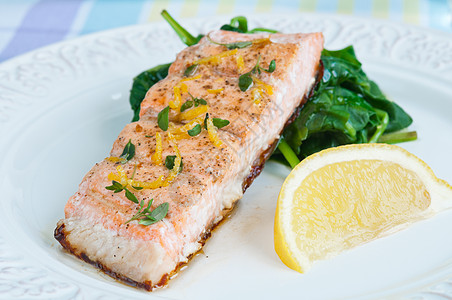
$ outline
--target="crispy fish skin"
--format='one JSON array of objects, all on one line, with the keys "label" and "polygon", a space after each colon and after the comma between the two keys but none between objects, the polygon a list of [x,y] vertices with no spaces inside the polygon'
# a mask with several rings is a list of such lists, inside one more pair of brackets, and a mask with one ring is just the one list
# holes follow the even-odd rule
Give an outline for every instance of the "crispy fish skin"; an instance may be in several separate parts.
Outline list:
[{"label": "crispy fish skin", "polygon": [[[149,226],[140,225],[135,221],[125,224],[139,209],[138,205],[127,199],[124,192],[114,193],[104,188],[112,184],[107,175],[116,172],[117,162],[106,159],[96,164],[83,179],[77,192],[70,198],[65,207],[65,218],[59,221],[55,230],[55,237],[67,251],[101,269],[106,273],[128,284],[149,290],[166,284],[170,274],[201,248],[211,229],[215,226],[243,195],[244,191],[259,173],[270,154],[284,126],[296,108],[302,104],[314,84],[323,45],[322,33],[304,34],[268,34],[248,35],[223,31],[209,33],[211,40],[223,43],[242,41],[264,40],[249,47],[240,49],[216,62],[199,65],[195,76],[189,81],[184,74],[185,69],[200,59],[224,53],[225,47],[211,43],[205,38],[198,44],[182,51],[171,67],[167,78],[154,85],[148,92],[142,104],[140,121],[126,125],[113,145],[110,156],[119,157],[129,139],[136,147],[136,153],[134,158],[122,166],[130,179],[134,172],[134,179],[149,182],[169,173],[165,166],[153,164],[152,156],[156,147],[155,134],[162,131],[157,126],[157,114],[174,99],[174,87],[182,81],[193,96],[208,101],[210,117],[230,120],[230,125],[218,130],[219,137],[223,143],[222,147],[213,146],[205,129],[195,137],[178,140],[178,147],[183,158],[183,170],[169,186],[156,189],[144,189],[135,193],[139,200],[154,200],[152,208],[164,202],[169,202],[169,212],[163,220]],[[277,69],[272,73],[262,72],[256,76],[260,82],[244,93],[238,88],[238,77],[253,68],[259,58],[261,67],[267,68],[274,58]],[[175,150],[168,140],[163,140],[163,157],[174,154]],[[257,104],[253,88],[264,89]],[[169,119],[177,124],[182,124],[172,112]],[[237,62],[240,57],[244,60],[241,66]]]}]

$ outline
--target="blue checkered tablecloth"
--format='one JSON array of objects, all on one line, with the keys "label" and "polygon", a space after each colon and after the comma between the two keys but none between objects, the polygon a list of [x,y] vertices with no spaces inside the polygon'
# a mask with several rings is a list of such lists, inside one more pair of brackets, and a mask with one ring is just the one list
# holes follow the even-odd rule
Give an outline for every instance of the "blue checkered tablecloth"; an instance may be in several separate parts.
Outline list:
[{"label": "blue checkered tablecloth", "polygon": [[245,1],[223,0],[14,0],[0,0],[0,62],[43,46],[89,33],[128,25],[159,21],[161,20],[160,13],[162,9],[167,9],[174,17],[178,19],[227,14],[246,15],[259,13],[310,12],[324,12],[387,19],[452,32],[451,7],[452,1],[446,0],[300,0],[296,1],[284,0],[259,0]]}]

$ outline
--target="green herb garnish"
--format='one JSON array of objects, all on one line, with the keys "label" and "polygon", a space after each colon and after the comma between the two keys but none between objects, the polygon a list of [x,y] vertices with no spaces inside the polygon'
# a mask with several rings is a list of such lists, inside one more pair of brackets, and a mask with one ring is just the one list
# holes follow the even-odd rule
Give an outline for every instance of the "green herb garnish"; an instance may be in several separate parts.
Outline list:
[{"label": "green herb garnish", "polygon": [[244,74],[240,75],[239,80],[239,86],[240,90],[244,92],[250,89],[254,83],[252,76],[252,75],[258,73],[259,75],[263,71],[270,73],[274,72],[276,68],[276,63],[274,59],[271,61],[267,69],[264,68],[260,66],[260,60],[261,56],[259,56],[255,65],[252,70]]},{"label": "green herb garnish", "polygon": [[[230,124],[231,123],[227,120],[219,118],[213,118],[212,121],[213,125],[220,129]],[[207,129],[207,120],[209,119],[209,115],[207,112],[203,123],[205,129]]]},{"label": "green herb garnish", "polygon": [[[176,156],[174,155],[168,155],[165,160],[165,166],[168,168],[166,169],[172,170],[174,167]],[[180,168],[179,172],[182,171],[183,167],[183,158],[181,158],[181,161]]]},{"label": "green herb garnish", "polygon": [[169,207],[169,203],[167,202],[163,203],[158,206],[153,210],[151,210],[151,206],[154,199],[150,199],[146,207],[144,207],[144,199],[139,202],[140,206],[139,210],[132,218],[128,220],[125,224],[135,220],[139,220],[139,224],[146,226],[153,224],[163,219],[167,215]]},{"label": "green herb garnish", "polygon": [[169,106],[167,106],[158,113],[157,122],[158,120],[158,126],[164,131],[166,131],[168,129],[169,123]]},{"label": "green herb garnish", "polygon": [[[111,186],[107,186],[106,188],[107,190],[111,190],[115,193],[118,193],[124,190],[126,198],[133,202],[138,204],[138,200],[134,194],[125,186],[118,182],[113,180]],[[137,190],[138,190],[143,188],[138,188],[132,187]]]},{"label": "green herb garnish", "polygon": [[197,70],[199,65],[198,64],[194,64],[189,66],[188,66],[184,72],[184,76],[189,77],[194,75],[195,73],[196,75]]},{"label": "green herb garnish", "polygon": [[266,71],[264,72],[270,73],[274,72],[276,68],[276,63],[274,59],[270,62],[268,69],[267,67],[267,69],[261,68],[261,70]]},{"label": "green herb garnish", "polygon": [[231,123],[227,120],[218,118],[213,118],[212,121],[213,125],[217,127],[219,129],[224,127],[230,124]]},{"label": "green herb garnish", "polygon": [[238,83],[240,90],[244,92],[251,88],[253,84],[253,80],[250,73],[245,73],[247,74],[243,74],[239,77],[239,81]]},{"label": "green herb garnish", "polygon": [[192,107],[193,107],[193,101],[191,100],[189,100],[187,101],[181,105],[180,112],[182,112]]},{"label": "green herb garnish", "polygon": [[124,148],[124,149],[120,157],[123,160],[122,163],[125,163],[132,159],[135,155],[135,145],[133,144],[132,143],[130,138],[129,141]]},{"label": "green herb garnish", "polygon": [[207,105],[207,101],[205,99],[199,98],[195,98],[193,99],[195,107],[199,106],[200,105]]},{"label": "green herb garnish", "polygon": [[202,128],[200,124],[198,124],[191,129],[187,131],[189,135],[193,137],[194,136],[198,135],[201,132]]},{"label": "green herb garnish", "polygon": [[126,198],[133,202],[138,204],[138,200],[136,196],[126,188],[124,188],[125,192],[125,194]]},{"label": "green herb garnish", "polygon": [[113,180],[111,186],[107,186],[106,188],[107,190],[111,190],[115,193],[118,193],[122,191],[123,189],[124,191],[124,186],[120,183],[116,181]]},{"label": "green herb garnish", "polygon": [[205,99],[199,98],[195,98],[192,94],[188,93],[190,95],[191,99],[182,104],[181,109],[180,107],[180,112],[182,112],[194,106],[197,107],[200,105],[207,105],[207,101]]},{"label": "green herb garnish", "polygon": [[242,41],[230,43],[222,43],[214,41],[208,36],[207,37],[207,38],[210,42],[214,44],[223,46],[227,48],[228,50],[239,49],[251,46],[253,42],[249,41]]},{"label": "green herb garnish", "polygon": [[203,124],[205,129],[207,130],[207,119],[209,118],[209,114],[207,113],[206,113]]}]

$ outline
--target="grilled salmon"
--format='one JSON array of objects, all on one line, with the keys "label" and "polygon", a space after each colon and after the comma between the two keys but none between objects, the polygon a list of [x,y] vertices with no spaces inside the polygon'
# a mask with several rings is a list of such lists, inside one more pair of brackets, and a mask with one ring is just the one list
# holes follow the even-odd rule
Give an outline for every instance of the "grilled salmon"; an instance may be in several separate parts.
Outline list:
[{"label": "grilled salmon", "polygon": [[[65,207],[65,218],[59,221],[54,236],[66,250],[123,282],[148,290],[165,285],[172,273],[202,247],[212,228],[224,218],[261,170],[276,145],[280,134],[297,107],[301,107],[314,86],[320,67],[319,63],[323,42],[322,33],[302,34],[243,34],[219,30],[212,32],[197,44],[182,51],[171,66],[167,77],[156,84],[148,91],[141,105],[140,120],[125,126],[113,146],[109,157],[96,164],[84,177],[77,192],[70,198]],[[139,219],[130,221],[142,207],[137,202],[147,204],[152,199],[152,209],[166,202],[169,206],[168,213],[161,221],[148,225],[139,224]],[[138,201],[132,202],[124,191],[116,192],[106,188],[116,179],[129,187]],[[135,146],[135,156],[126,162],[121,156],[129,142]],[[168,117],[168,130],[162,130],[161,118],[166,108]],[[163,163],[166,157],[175,157],[174,167],[170,168]],[[220,119],[224,127],[215,124]],[[133,185],[141,185],[142,189],[135,189]]]}]

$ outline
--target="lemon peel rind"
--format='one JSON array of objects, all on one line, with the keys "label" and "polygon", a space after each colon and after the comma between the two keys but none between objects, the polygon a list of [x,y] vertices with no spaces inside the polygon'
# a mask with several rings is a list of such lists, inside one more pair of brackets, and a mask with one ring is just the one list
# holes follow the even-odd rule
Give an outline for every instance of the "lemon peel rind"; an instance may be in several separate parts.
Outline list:
[{"label": "lemon peel rind", "polygon": [[[311,267],[313,262],[302,253],[298,248],[295,241],[296,234],[286,231],[285,228],[289,228],[292,221],[291,210],[291,201],[282,201],[279,199],[293,199],[293,196],[300,182],[301,182],[314,171],[327,165],[339,162],[372,159],[393,162],[408,170],[412,171],[419,175],[431,197],[431,203],[428,209],[422,213],[419,219],[426,218],[438,212],[452,208],[452,186],[445,181],[436,177],[432,169],[423,161],[415,155],[400,147],[395,145],[381,144],[360,144],[358,145],[348,145],[327,149],[312,155],[305,159],[292,170],[283,183],[278,199],[278,203],[275,218],[275,225],[274,229],[275,233],[275,250],[282,261],[289,267],[301,273],[305,272]],[[402,224],[385,231],[380,237],[393,233],[407,226],[409,224]],[[326,258],[335,256],[338,253],[330,253]]]}]

